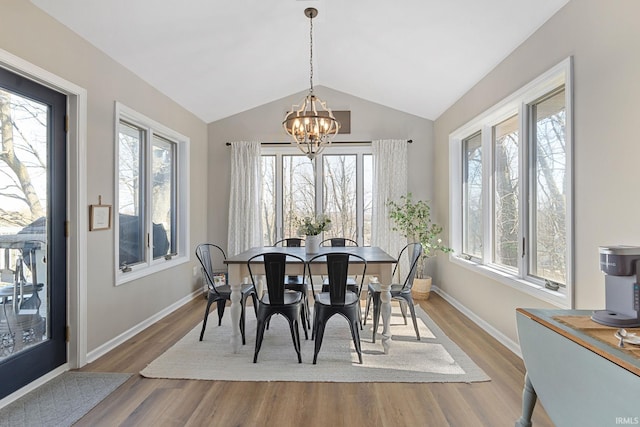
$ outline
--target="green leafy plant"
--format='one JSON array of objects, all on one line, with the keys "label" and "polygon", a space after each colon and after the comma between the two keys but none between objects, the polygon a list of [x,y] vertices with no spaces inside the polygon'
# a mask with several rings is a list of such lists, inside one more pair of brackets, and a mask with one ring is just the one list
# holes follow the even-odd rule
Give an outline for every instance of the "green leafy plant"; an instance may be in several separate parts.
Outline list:
[{"label": "green leafy plant", "polygon": [[302,235],[311,236],[320,234],[321,232],[329,230],[331,226],[331,221],[328,216],[322,214],[315,217],[308,216],[301,218],[296,218],[296,222],[298,235]]},{"label": "green leafy plant", "polygon": [[389,217],[394,223],[393,230],[399,232],[410,241],[421,243],[423,249],[423,253],[419,261],[417,275],[419,278],[423,277],[424,271],[424,263],[427,258],[434,256],[439,252],[447,253],[452,252],[452,249],[444,245],[440,236],[443,230],[442,227],[432,222],[430,212],[430,205],[424,200],[413,201],[411,192],[405,196],[401,196],[400,201],[396,202],[391,200],[386,203],[389,209]]}]

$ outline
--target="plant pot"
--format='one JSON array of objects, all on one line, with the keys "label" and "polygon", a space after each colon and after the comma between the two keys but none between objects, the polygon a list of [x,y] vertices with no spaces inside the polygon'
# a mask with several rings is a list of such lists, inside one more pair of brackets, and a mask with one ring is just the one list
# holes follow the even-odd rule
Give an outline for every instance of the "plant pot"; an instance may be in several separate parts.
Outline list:
[{"label": "plant pot", "polygon": [[321,236],[319,235],[307,235],[305,239],[305,253],[308,254],[317,254],[319,251],[320,244],[321,240]]},{"label": "plant pot", "polygon": [[421,300],[427,300],[430,294],[432,283],[432,277],[428,276],[423,277],[425,278],[418,279],[414,279],[412,289],[412,295],[414,299]]}]

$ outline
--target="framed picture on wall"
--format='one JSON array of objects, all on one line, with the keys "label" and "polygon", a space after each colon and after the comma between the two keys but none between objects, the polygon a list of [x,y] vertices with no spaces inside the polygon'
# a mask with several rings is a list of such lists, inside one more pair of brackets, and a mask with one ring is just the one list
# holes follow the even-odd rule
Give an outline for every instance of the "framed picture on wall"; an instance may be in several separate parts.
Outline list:
[{"label": "framed picture on wall", "polygon": [[90,205],[90,222],[89,227],[90,231],[102,230],[106,230],[111,228],[111,215],[112,205],[105,205],[99,204],[97,205]]}]

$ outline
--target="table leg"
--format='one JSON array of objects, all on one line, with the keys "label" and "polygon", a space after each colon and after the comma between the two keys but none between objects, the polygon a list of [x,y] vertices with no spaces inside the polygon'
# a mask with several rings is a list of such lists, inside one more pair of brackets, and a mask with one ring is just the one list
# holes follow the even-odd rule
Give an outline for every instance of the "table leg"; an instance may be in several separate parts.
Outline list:
[{"label": "table leg", "polygon": [[537,395],[529,379],[528,374],[525,374],[525,382],[523,390],[522,403],[522,414],[520,418],[515,422],[515,427],[531,427],[532,425],[531,419],[532,415],[537,399]]},{"label": "table leg", "polygon": [[241,342],[241,336],[239,323],[241,315],[241,293],[240,266],[238,265],[232,264],[228,266],[229,277],[231,292],[231,304],[230,308],[232,332],[231,341],[232,349],[234,353],[239,353]]},{"label": "table leg", "polygon": [[390,294],[391,285],[389,281],[381,282],[381,313],[383,322],[382,341],[383,348],[385,354],[388,354],[389,352],[391,341],[390,323],[391,311],[391,292]]}]

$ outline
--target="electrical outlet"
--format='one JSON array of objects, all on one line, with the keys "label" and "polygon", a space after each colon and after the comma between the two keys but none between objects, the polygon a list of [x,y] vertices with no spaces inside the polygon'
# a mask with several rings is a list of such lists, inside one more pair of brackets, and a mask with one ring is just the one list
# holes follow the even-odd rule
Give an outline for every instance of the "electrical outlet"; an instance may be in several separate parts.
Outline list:
[{"label": "electrical outlet", "polygon": [[198,268],[199,267],[195,266],[193,268],[193,276],[196,277],[198,276]]}]

